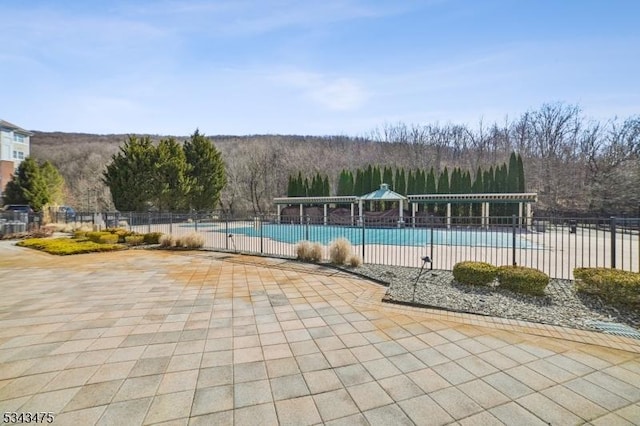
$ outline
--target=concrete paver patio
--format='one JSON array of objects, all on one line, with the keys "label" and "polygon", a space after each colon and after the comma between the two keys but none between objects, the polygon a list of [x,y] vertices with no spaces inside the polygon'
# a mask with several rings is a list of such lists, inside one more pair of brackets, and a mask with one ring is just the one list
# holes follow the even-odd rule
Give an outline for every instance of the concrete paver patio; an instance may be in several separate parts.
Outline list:
[{"label": "concrete paver patio", "polygon": [[221,424],[563,424],[640,424],[640,342],[601,334],[519,322],[382,304],[385,287],[328,268],[273,259],[204,252],[131,251],[60,257],[50,256],[0,241],[0,412],[53,412],[58,425]]}]

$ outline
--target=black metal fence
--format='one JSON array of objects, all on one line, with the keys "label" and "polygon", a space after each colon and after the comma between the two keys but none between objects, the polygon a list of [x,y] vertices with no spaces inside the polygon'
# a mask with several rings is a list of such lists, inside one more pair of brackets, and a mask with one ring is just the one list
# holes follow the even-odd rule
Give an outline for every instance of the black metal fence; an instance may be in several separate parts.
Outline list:
[{"label": "black metal fence", "polygon": [[511,216],[486,218],[478,217],[405,217],[400,221],[396,219],[348,217],[341,218],[298,216],[265,216],[245,218],[228,218],[209,214],[187,213],[80,213],[72,217],[56,217],[51,219],[58,222],[85,222],[99,228],[119,226],[139,232],[160,232],[177,236],[197,231],[204,239],[204,248],[283,257],[296,257],[296,244],[303,240],[321,244],[324,259],[329,260],[329,244],[340,236],[351,241],[353,254],[361,257],[365,263],[415,267],[422,266],[424,255],[431,258],[430,268],[451,270],[457,262],[468,260],[483,261],[497,265],[515,264],[537,268],[556,278],[572,279],[574,267],[611,267],[640,273],[640,218],[576,218],[540,217],[530,218]]}]

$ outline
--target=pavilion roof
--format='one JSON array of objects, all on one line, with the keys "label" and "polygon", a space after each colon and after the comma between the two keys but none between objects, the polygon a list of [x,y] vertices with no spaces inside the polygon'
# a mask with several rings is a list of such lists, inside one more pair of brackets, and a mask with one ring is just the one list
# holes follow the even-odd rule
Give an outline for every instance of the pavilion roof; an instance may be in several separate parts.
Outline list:
[{"label": "pavilion roof", "polygon": [[388,184],[384,183],[383,182],[377,190],[359,197],[361,200],[368,201],[394,201],[407,200],[407,198],[402,195],[395,192],[389,189]]}]

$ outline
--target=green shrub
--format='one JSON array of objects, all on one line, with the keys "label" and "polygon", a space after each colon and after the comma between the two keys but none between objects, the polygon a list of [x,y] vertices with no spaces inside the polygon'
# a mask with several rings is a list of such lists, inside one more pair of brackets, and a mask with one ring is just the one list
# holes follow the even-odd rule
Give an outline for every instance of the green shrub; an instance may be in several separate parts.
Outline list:
[{"label": "green shrub", "polygon": [[113,235],[109,232],[101,231],[92,231],[90,232],[86,232],[85,236],[91,241],[97,243],[99,243],[101,237],[105,235]]},{"label": "green shrub", "polygon": [[78,231],[74,231],[73,236],[74,239],[86,239],[87,237],[86,238],[87,231],[79,230]]},{"label": "green shrub", "polygon": [[453,274],[454,278],[458,283],[472,285],[487,285],[491,283],[497,278],[498,268],[488,263],[483,262],[465,261],[455,264],[453,270]]},{"label": "green shrub", "polygon": [[97,242],[100,244],[116,244],[120,241],[120,237],[116,234],[104,234],[99,236]]},{"label": "green shrub", "polygon": [[580,292],[599,295],[608,302],[614,304],[620,304],[634,306],[640,306],[640,273],[619,270],[607,268],[574,268],[574,276],[576,280],[576,289]]},{"label": "green shrub", "polygon": [[507,266],[502,266],[498,268],[498,279],[500,286],[517,292],[535,295],[544,295],[544,291],[549,282],[549,276],[540,270],[526,267],[509,265]]},{"label": "green shrub", "polygon": [[114,244],[100,244],[90,241],[78,241],[74,239],[66,238],[37,238],[24,240],[17,243],[18,246],[26,247],[44,251],[51,254],[58,255],[68,255],[84,253],[108,251],[119,250],[124,248],[123,246]]},{"label": "green shrub", "polygon": [[144,236],[142,235],[131,235],[125,237],[125,243],[133,246],[140,245],[144,243]]},{"label": "green shrub", "polygon": [[149,233],[144,234],[143,239],[143,240],[145,244],[159,244],[161,236],[165,234],[158,232],[151,232]]},{"label": "green shrub", "polygon": [[125,243],[126,241],[126,237],[134,235],[137,235],[137,233],[133,231],[130,231],[124,228],[108,228],[104,231],[106,232],[117,235],[118,237],[118,242],[121,243]]}]

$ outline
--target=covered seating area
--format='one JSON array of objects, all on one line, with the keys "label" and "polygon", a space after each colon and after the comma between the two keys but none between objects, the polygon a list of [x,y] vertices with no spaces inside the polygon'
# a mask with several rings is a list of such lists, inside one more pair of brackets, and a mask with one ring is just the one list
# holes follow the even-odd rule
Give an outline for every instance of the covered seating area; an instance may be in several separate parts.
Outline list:
[{"label": "covered seating area", "polygon": [[[288,206],[299,206],[299,223],[304,224],[305,206],[322,206],[323,212],[322,224],[327,225],[329,221],[329,210],[331,206],[350,205],[350,225],[362,225],[365,215],[365,203],[370,202],[398,203],[397,227],[405,226],[405,209],[410,207],[411,215],[410,226],[415,226],[418,206],[431,204],[446,205],[445,223],[447,227],[451,227],[452,221],[451,204],[481,204],[481,227],[489,227],[490,205],[503,203],[518,204],[519,217],[525,217],[524,223],[528,228],[531,224],[532,218],[532,203],[537,202],[537,193],[497,193],[475,194],[419,194],[404,196],[389,189],[388,184],[383,183],[378,190],[362,196],[296,197],[288,197],[274,198],[274,203],[277,207],[277,222],[281,224],[283,207]],[[358,206],[357,215],[355,209],[356,204]]]}]

